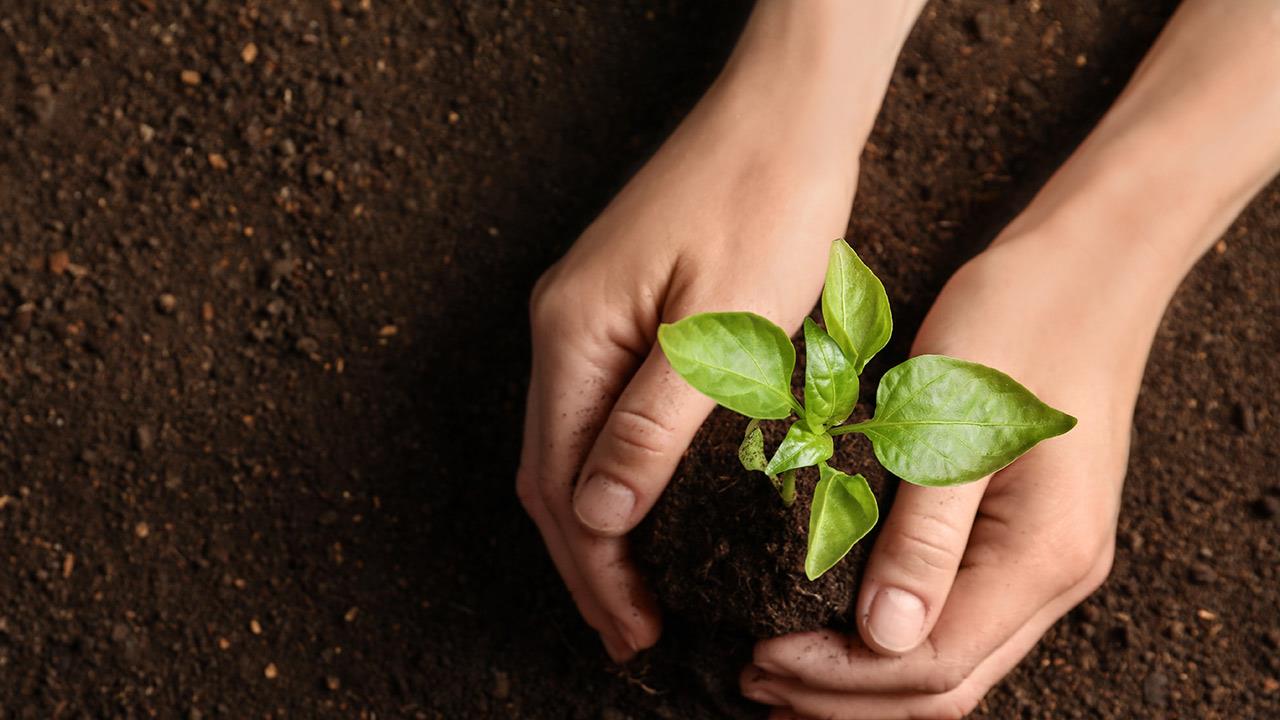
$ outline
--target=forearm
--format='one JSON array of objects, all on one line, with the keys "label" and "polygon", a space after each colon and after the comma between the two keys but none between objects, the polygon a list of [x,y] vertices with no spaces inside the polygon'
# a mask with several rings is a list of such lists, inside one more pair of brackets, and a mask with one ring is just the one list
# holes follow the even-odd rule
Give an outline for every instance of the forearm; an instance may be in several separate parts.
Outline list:
[{"label": "forearm", "polygon": [[1139,285],[1157,317],[1184,275],[1257,192],[1280,170],[1280,3],[1276,0],[1188,0],[1175,14],[1114,106],[1003,238],[1068,237],[1073,247],[1050,249],[1070,266],[1072,257],[1088,263],[1096,276],[1109,266],[1130,285]]},{"label": "forearm", "polygon": [[790,148],[798,154],[818,153],[854,168],[874,123],[900,50],[926,0],[759,0],[729,61],[707,97],[719,106],[726,106],[764,140],[785,140],[796,136],[794,128],[803,127],[805,137],[821,142]]},{"label": "forearm", "polygon": [[[1062,383],[1073,377],[1077,387],[1121,388],[1100,394],[1115,403],[1115,417],[1131,412],[1151,344],[1169,300],[1187,272],[1254,195],[1280,170],[1280,18],[1280,0],[1188,0],[1178,11],[1109,112],[1020,215],[984,253],[953,279],[1001,310],[986,321],[1000,323],[1010,337],[1037,337],[1044,347],[1060,346],[1058,338],[1072,338],[1067,347],[1037,361],[1051,365]],[[963,319],[946,317],[943,323],[963,325]],[[1016,307],[1004,307],[1016,296]]]}]

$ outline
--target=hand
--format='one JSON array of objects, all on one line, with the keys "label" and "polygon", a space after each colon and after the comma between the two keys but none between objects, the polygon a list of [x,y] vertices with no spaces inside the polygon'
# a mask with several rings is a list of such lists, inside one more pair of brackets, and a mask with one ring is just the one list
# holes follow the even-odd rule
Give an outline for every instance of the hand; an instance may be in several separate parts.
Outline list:
[{"label": "hand", "polygon": [[[752,310],[794,332],[812,307],[821,288],[830,241],[844,233],[855,187],[858,157],[891,72],[893,61],[920,4],[914,0],[899,5],[832,2],[761,2],[724,74],[650,162],[636,175],[560,261],[539,280],[531,300],[533,363],[517,489],[586,621],[600,633],[609,655],[620,661],[655,643],[660,629],[656,605],[629,560],[625,536],[651,508],[713,403],[678,378],[654,343],[658,324],[701,311]],[[844,54],[855,51],[867,54],[854,62]]]},{"label": "hand", "polygon": [[870,558],[856,607],[859,640],[828,631],[793,635],[761,642],[741,681],[746,697],[818,718],[962,717],[1024,656],[1055,621],[1100,585],[1110,568],[1120,495],[1126,465],[1131,412],[1146,354],[1145,339],[1123,327],[1099,327],[1092,304],[1073,300],[1074,286],[1046,275],[1038,238],[997,246],[962,269],[945,287],[918,334],[912,354],[941,353],[988,364],[1009,373],[1051,405],[1077,416],[1080,424],[1068,434],[1045,442],[988,480],[946,490],[902,484]]},{"label": "hand", "polygon": [[1183,276],[1258,190],[1280,171],[1280,139],[1270,130],[1280,122],[1280,88],[1269,71],[1280,58],[1275,36],[1276,4],[1270,0],[1187,0],[1178,10],[1112,109],[1001,238],[948,282],[922,327],[913,351],[945,353],[993,365],[1021,381],[1048,403],[1079,417],[1077,428],[1038,447],[987,481],[948,490],[902,487],[873,551],[856,607],[860,642],[823,631],[761,642],[741,682],[746,696],[820,718],[957,717],[966,713],[1028,651],[1051,624],[1101,583],[1109,568],[1133,409],[1147,353],[1164,309]]}]

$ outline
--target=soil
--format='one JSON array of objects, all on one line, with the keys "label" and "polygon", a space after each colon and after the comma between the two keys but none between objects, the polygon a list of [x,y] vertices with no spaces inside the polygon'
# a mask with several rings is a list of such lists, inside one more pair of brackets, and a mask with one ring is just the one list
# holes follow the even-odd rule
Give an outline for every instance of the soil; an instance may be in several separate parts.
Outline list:
[{"label": "soil", "polygon": [[[751,705],[731,699],[746,633],[670,619],[661,647],[623,669],[611,665],[579,618],[512,492],[528,363],[527,291],[674,125],[722,64],[748,7],[745,3],[412,2],[27,2],[0,0],[0,717],[22,718],[703,718],[751,716]],[[1058,624],[979,709],[980,717],[1280,717],[1280,453],[1274,440],[1280,424],[1280,187],[1263,193],[1195,269],[1174,300],[1157,337],[1139,405],[1116,564],[1108,584]],[[1021,207],[1114,97],[1175,3],[1130,0],[934,1],[908,43],[866,156],[849,235],[889,289],[898,332],[885,357],[900,356],[944,279]],[[697,444],[716,443],[713,424]]]},{"label": "soil", "polygon": [[[795,503],[784,507],[775,488],[762,473],[745,471],[736,457],[747,419],[718,407],[698,434],[653,510],[633,535],[633,557],[645,571],[666,614],[680,616],[693,627],[716,626],[718,634],[737,632],[756,639],[829,626],[854,630],[852,608],[875,531],[858,543],[840,563],[813,582],[804,575],[809,512],[819,473],[813,467],[797,473]],[[892,484],[866,441],[854,436],[839,436],[831,466],[866,477],[883,508],[890,506]],[[768,455],[773,453],[786,431],[786,422],[762,422]],[[860,402],[854,420],[869,417],[874,405]],[[803,378],[802,360],[795,371],[797,387]],[[797,356],[804,358],[803,339],[797,339]],[[864,390],[863,395],[874,396],[874,390]]]}]

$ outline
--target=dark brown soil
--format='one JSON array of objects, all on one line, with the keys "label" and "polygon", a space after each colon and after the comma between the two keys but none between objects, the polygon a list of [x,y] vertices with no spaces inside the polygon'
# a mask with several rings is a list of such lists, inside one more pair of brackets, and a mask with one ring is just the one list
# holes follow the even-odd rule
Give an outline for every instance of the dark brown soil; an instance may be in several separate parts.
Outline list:
[{"label": "dark brown soil", "polygon": [[[727,702],[749,645],[740,632],[671,621],[661,647],[625,669],[612,666],[580,620],[512,492],[528,363],[526,297],[532,284],[680,118],[722,63],[746,10],[746,3],[323,2],[0,1],[0,718],[701,718],[749,716],[748,704]],[[1060,623],[983,705],[984,717],[1280,717],[1280,479],[1280,326],[1280,191],[1273,184],[1191,274],[1161,326],[1141,400],[1115,570],[1104,588]],[[900,356],[944,279],[1012,216],[1117,93],[1175,3],[1131,0],[934,1],[909,42],[867,154],[849,235],[889,288],[899,330],[887,357]]]},{"label": "dark brown soil", "polygon": [[[736,632],[759,638],[829,626],[853,628],[852,604],[856,598],[862,570],[875,536],[874,532],[857,545],[843,561],[815,581],[809,581],[803,572],[811,502],[818,475],[813,467],[798,473],[796,502],[789,508],[783,505],[776,490],[763,474],[744,471],[736,455],[747,419],[718,407],[685,455],[668,488],[634,536],[634,556],[647,573],[664,610],[696,626],[718,626],[721,632]],[[886,474],[875,459],[869,443],[857,436],[840,436],[831,466],[866,477],[883,508],[891,502]],[[765,421],[766,450],[771,454],[785,434],[786,423]],[[858,417],[870,416],[870,407],[861,405]]]}]

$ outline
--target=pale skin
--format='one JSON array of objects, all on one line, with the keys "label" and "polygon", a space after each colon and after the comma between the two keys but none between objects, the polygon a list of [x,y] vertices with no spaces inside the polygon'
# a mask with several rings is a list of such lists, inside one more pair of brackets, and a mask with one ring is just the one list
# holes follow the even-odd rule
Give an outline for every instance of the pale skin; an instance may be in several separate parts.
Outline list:
[{"label": "pale skin", "polygon": [[[1169,23],[1112,109],[1017,219],[948,282],[915,339],[913,353],[943,353],[999,368],[1080,421],[1072,432],[1044,443],[992,478],[948,490],[902,485],[876,542],[856,604],[858,637],[821,630],[762,641],[740,679],[745,696],[774,707],[775,717],[922,718],[963,716],[1027,653],[1054,622],[1101,584],[1110,569],[1134,405],[1151,342],[1165,307],[1186,272],[1280,166],[1280,0],[1187,0]],[[534,361],[517,489],[586,621],[598,631],[610,656],[621,662],[657,642],[662,625],[655,603],[629,559],[626,535],[651,508],[713,403],[682,382],[654,344],[658,324],[705,311],[750,309],[795,332],[820,293],[829,243],[846,229],[862,150],[903,42],[923,3],[761,0],[724,72],[677,131],[538,284],[531,303]]]}]

